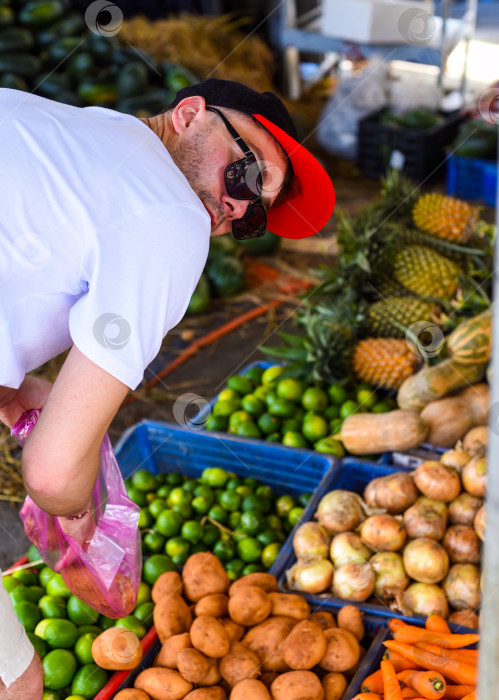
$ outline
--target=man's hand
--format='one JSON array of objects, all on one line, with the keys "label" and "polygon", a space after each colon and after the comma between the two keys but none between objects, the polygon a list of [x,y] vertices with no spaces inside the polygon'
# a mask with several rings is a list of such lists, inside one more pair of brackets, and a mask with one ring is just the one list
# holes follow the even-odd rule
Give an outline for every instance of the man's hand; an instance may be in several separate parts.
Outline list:
[{"label": "man's hand", "polygon": [[41,700],[43,692],[43,678],[41,661],[35,650],[32,661],[24,673],[13,683],[7,689],[0,678],[0,700]]},{"label": "man's hand", "polygon": [[31,409],[42,409],[45,404],[52,389],[53,384],[43,379],[34,377],[27,375],[18,390],[4,388],[0,388],[0,420],[10,428],[17,422],[23,413]]}]

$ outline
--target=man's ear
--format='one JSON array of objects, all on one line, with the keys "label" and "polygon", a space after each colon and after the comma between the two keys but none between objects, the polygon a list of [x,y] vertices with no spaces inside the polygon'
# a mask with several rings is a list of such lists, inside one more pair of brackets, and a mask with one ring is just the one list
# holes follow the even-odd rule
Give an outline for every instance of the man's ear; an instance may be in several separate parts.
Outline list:
[{"label": "man's ear", "polygon": [[193,121],[202,119],[207,117],[207,112],[205,106],[205,98],[201,96],[191,96],[183,99],[174,109],[172,115],[172,124],[176,133],[180,134],[188,128]]}]

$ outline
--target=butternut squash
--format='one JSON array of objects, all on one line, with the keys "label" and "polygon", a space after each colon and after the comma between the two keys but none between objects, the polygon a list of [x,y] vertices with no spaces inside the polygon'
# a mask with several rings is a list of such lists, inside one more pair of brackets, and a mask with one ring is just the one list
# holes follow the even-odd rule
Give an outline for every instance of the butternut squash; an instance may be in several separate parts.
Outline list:
[{"label": "butternut squash", "polygon": [[490,308],[474,318],[468,319],[459,324],[453,332],[448,336],[447,344],[449,352],[453,359],[461,364],[474,364],[484,362],[488,362],[490,358],[491,346],[491,333],[492,313]]},{"label": "butternut squash", "polygon": [[482,383],[468,387],[456,395],[428,403],[420,414],[423,421],[427,424],[429,431],[427,437],[429,443],[442,447],[452,447],[470,431],[474,426],[481,425],[486,421],[489,402],[489,389],[487,384]]},{"label": "butternut squash", "polygon": [[461,365],[452,359],[447,359],[437,365],[424,368],[419,372],[406,379],[399,388],[397,399],[399,407],[405,410],[420,411],[430,402],[443,398],[458,389],[480,381],[484,375],[486,363]]},{"label": "butternut squash", "polygon": [[370,414],[366,413],[354,414],[346,418],[341,427],[341,440],[348,451],[352,454],[369,454],[397,450],[409,449],[417,446],[426,439],[428,428],[417,412],[396,409],[383,414]]}]

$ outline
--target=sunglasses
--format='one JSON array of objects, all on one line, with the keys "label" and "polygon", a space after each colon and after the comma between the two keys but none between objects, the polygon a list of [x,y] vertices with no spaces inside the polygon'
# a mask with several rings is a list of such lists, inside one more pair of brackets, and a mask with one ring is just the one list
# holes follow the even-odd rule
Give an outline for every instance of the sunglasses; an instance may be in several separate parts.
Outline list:
[{"label": "sunglasses", "polygon": [[232,233],[237,240],[244,240],[264,236],[267,225],[267,217],[260,193],[262,189],[262,175],[255,156],[241,137],[224,115],[217,108],[206,106],[207,110],[216,113],[223,121],[226,128],[245,156],[233,162],[225,168],[224,176],[226,191],[231,198],[239,200],[251,200],[243,217],[232,221]]}]

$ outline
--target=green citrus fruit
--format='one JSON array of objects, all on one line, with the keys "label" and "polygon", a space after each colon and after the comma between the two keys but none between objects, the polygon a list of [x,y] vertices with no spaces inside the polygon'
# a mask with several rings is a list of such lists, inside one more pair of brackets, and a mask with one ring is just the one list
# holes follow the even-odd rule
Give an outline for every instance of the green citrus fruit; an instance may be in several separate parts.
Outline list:
[{"label": "green citrus fruit", "polygon": [[[266,523],[267,527],[273,530],[282,530],[282,523],[280,519],[277,515],[273,514],[266,516]],[[290,507],[289,510],[291,509]]]},{"label": "green citrus fruit", "polygon": [[[167,484],[164,484],[157,490],[156,495],[158,499],[167,499],[168,496],[171,490],[171,486]],[[163,474],[159,476],[167,476]]]},{"label": "green citrus fruit", "polygon": [[146,552],[152,554],[161,553],[163,550],[165,542],[165,538],[162,534],[155,532],[146,532],[143,537],[143,545]]},{"label": "green citrus fruit", "polygon": [[269,544],[282,541],[283,535],[281,530],[275,531],[269,528],[266,529],[256,535],[257,540],[265,547]]},{"label": "green citrus fruit", "polygon": [[282,440],[282,444],[290,447],[299,448],[307,448],[308,444],[306,440],[300,432],[296,431],[288,431],[283,435]]},{"label": "green citrus fruit", "polygon": [[213,416],[219,416],[228,417],[234,412],[239,409],[240,405],[240,401],[217,401],[213,407]]},{"label": "green citrus fruit", "polygon": [[251,564],[247,564],[244,568],[242,572],[242,576],[245,576],[252,573],[260,572],[264,572],[265,568],[260,564],[253,563]]},{"label": "green citrus fruit", "polygon": [[358,403],[362,410],[367,411],[371,409],[377,403],[378,399],[374,390],[370,389],[357,389],[356,394],[356,398]]},{"label": "green citrus fruit", "polygon": [[42,558],[39,552],[34,544],[31,544],[27,551],[26,556],[30,562],[38,561]]},{"label": "green citrus fruit", "polygon": [[171,558],[173,562],[180,565],[186,562],[190,552],[190,543],[181,537],[173,537],[166,542],[165,549],[167,555]]},{"label": "green citrus fruit", "polygon": [[271,387],[263,386],[257,386],[254,390],[253,392],[254,396],[263,402],[266,403],[266,399],[267,395],[271,389],[269,388]]},{"label": "green citrus fruit", "polygon": [[186,521],[183,525],[181,531],[181,536],[189,542],[194,544],[202,540],[203,532],[203,528],[199,522],[193,520],[191,521]]},{"label": "green citrus fruit", "polygon": [[76,671],[71,684],[71,692],[75,695],[80,695],[87,700],[91,700],[101,689],[107,681],[107,672],[93,663],[84,665]]},{"label": "green citrus fruit", "polygon": [[248,537],[237,542],[237,550],[238,556],[243,562],[250,563],[260,561],[263,549],[263,548],[256,538]]},{"label": "green citrus fruit", "polygon": [[[115,622],[115,618],[110,618],[106,616],[101,614],[99,617],[98,625],[103,630],[101,631],[106,630],[114,626]],[[78,628],[78,632],[79,630],[81,628]]]},{"label": "green citrus fruit", "polygon": [[[166,500],[162,498],[156,498],[149,504],[148,511],[146,508],[145,513],[149,512],[153,519],[157,519],[162,511],[168,508],[168,504]],[[148,520],[147,524],[143,527],[150,527],[152,520]],[[144,513],[144,509],[141,510],[141,516],[143,511]],[[139,521],[139,528],[140,526],[140,519]]]},{"label": "green citrus fruit", "polygon": [[315,415],[313,416],[306,416],[302,425],[302,432],[306,439],[313,443],[314,442],[328,435],[328,424],[326,420],[320,416]]},{"label": "green citrus fruit", "polygon": [[287,432],[299,432],[301,428],[301,422],[295,418],[289,418],[283,420],[281,429],[283,436]]},{"label": "green citrus fruit", "polygon": [[331,420],[329,425],[330,433],[333,436],[341,432],[341,427],[343,422],[341,418],[337,418],[332,420]]},{"label": "green citrus fruit", "polygon": [[20,603],[20,602],[30,600],[31,596],[30,597],[29,589],[21,584],[21,585],[16,588],[9,593],[12,603],[14,606]]},{"label": "green citrus fruit", "polygon": [[171,472],[166,475],[166,483],[171,486],[173,487],[180,486],[184,481],[184,477],[180,474],[175,472]]},{"label": "green citrus fruit", "polygon": [[227,383],[227,387],[236,391],[239,395],[243,396],[252,392],[253,386],[249,377],[244,376],[240,375],[234,375],[228,379]]},{"label": "green citrus fruit", "polygon": [[205,429],[213,431],[219,431],[223,432],[227,430],[228,426],[228,420],[226,416],[216,415],[212,414],[206,419]]},{"label": "green citrus fruit", "polygon": [[264,529],[266,525],[266,519],[260,510],[246,510],[241,514],[240,528],[242,532],[252,535]]},{"label": "green citrus fruit", "polygon": [[28,632],[27,635],[41,659],[48,653],[48,647],[46,643],[39,637],[32,632]]},{"label": "green citrus fruit", "polygon": [[304,507],[307,505],[311,498],[313,494],[310,492],[306,492],[301,494],[300,495],[298,499],[299,503],[299,504],[303,506]]},{"label": "green citrus fruit", "polygon": [[228,513],[223,507],[216,505],[210,509],[208,513],[208,517],[220,524],[226,524],[228,520]]},{"label": "green citrus fruit", "polygon": [[78,626],[96,623],[99,617],[99,613],[90,607],[90,606],[73,595],[67,600],[67,611],[69,619]]},{"label": "green citrus fruit", "polygon": [[280,443],[281,441],[281,437],[279,432],[275,432],[266,436],[265,440],[269,442]]},{"label": "green citrus fruit", "polygon": [[77,667],[77,662],[73,653],[65,649],[54,649],[47,654],[42,661],[43,675],[44,686],[49,689],[58,690],[70,684],[75,674]]},{"label": "green citrus fruit", "polygon": [[253,493],[243,498],[241,506],[241,511],[256,510],[263,511],[264,506],[263,499],[255,494]]},{"label": "green citrus fruit", "polygon": [[153,586],[159,576],[163,573],[169,571],[176,571],[176,567],[171,558],[163,554],[154,554],[145,561],[143,565],[143,577],[147,583]]},{"label": "green citrus fruit", "polygon": [[151,586],[146,583],[141,581],[139,584],[137,599],[137,605],[148,602],[152,601],[151,592]]},{"label": "green citrus fruit", "polygon": [[209,510],[212,504],[212,500],[201,496],[193,498],[191,505],[192,508],[197,514],[202,515],[206,514]]},{"label": "green citrus fruit", "polygon": [[265,409],[265,404],[253,394],[248,394],[243,397],[241,404],[244,411],[246,411],[253,416],[259,416],[264,413]]},{"label": "green citrus fruit", "polygon": [[219,394],[217,398],[218,401],[232,401],[237,402],[241,400],[241,394],[234,389],[228,388],[223,390]]},{"label": "green citrus fruit", "polygon": [[373,406],[371,412],[376,414],[381,413],[386,413],[390,411],[391,410],[388,404],[384,401],[380,401]]},{"label": "green citrus fruit", "polygon": [[19,620],[27,632],[34,632],[35,629],[41,618],[40,610],[36,604],[26,600],[24,600],[15,605],[14,606],[14,610]]},{"label": "green citrus fruit", "polygon": [[277,393],[273,390],[269,390],[266,394],[264,400],[265,403],[267,407],[267,410],[278,398]]},{"label": "green citrus fruit", "polygon": [[92,633],[86,633],[77,639],[74,649],[74,653],[77,660],[80,665],[85,665],[94,661],[91,650],[93,642],[97,637],[97,635]]},{"label": "green citrus fruit", "polygon": [[328,406],[323,413],[324,417],[329,421],[339,418],[340,408],[337,404],[333,404],[329,406]]},{"label": "green citrus fruit", "polygon": [[340,385],[334,384],[328,387],[328,391],[329,397],[332,403],[340,405],[344,403],[348,398],[348,393],[346,389]]},{"label": "green citrus fruit", "polygon": [[155,606],[153,602],[146,602],[148,603],[143,603],[135,608],[133,615],[149,629],[153,624],[153,611]]},{"label": "green citrus fruit", "polygon": [[38,577],[38,573],[27,569],[23,570],[12,572],[12,577],[21,583],[25,586],[37,585],[39,580]]},{"label": "green citrus fruit", "polygon": [[293,402],[299,402],[303,394],[303,387],[302,383],[295,379],[291,378],[285,378],[287,379],[282,379],[277,383],[276,390],[277,395],[279,398],[286,399]]},{"label": "green citrus fruit", "polygon": [[274,365],[266,369],[265,369],[261,377],[261,381],[263,385],[266,385],[274,383],[280,375],[284,372],[284,368],[278,365]]},{"label": "green citrus fruit", "polygon": [[241,520],[242,515],[240,511],[234,511],[230,513],[228,521],[228,526],[231,530],[235,530],[239,528]]},{"label": "green citrus fruit", "polygon": [[36,626],[34,633],[46,641],[50,648],[56,648],[69,649],[73,647],[78,636],[76,624],[66,619],[48,618],[50,619],[42,619]]},{"label": "green citrus fruit", "polygon": [[340,417],[344,420],[349,416],[354,414],[358,412],[359,408],[357,402],[352,400],[347,400],[341,405],[340,410]]},{"label": "green citrus fruit", "polygon": [[268,408],[268,412],[273,415],[285,418],[290,418],[294,416],[295,410],[295,405],[290,401],[286,399],[282,398],[276,398],[271,404]]},{"label": "green citrus fruit", "polygon": [[252,420],[252,415],[245,410],[238,410],[231,415],[229,419],[229,429],[233,432],[242,421]]},{"label": "green citrus fruit", "polygon": [[82,635],[91,633],[92,634],[99,635],[102,631],[110,626],[114,626],[115,619],[112,620],[113,625],[108,625],[107,621],[112,618],[107,618],[104,616],[100,616],[99,621],[99,626],[95,625],[83,625],[76,628],[77,634],[77,639]]},{"label": "green citrus fruit", "polygon": [[167,499],[168,505],[172,508],[177,505],[189,505],[192,499],[192,494],[185,490],[180,486],[176,486],[171,490]]},{"label": "green citrus fruit", "polygon": [[213,553],[223,562],[227,562],[234,558],[235,550],[235,545],[233,541],[229,539],[223,539],[225,540],[220,540],[214,545],[213,549]]},{"label": "green citrus fruit", "polygon": [[7,575],[9,576],[4,576],[2,580],[5,587],[5,588],[9,593],[13,591],[17,588],[22,586],[21,582],[12,577],[12,575]]},{"label": "green citrus fruit", "polygon": [[212,547],[220,538],[220,530],[215,526],[211,524],[207,524],[204,528],[204,532],[202,540],[203,544],[208,547]]},{"label": "green citrus fruit", "polygon": [[242,500],[242,496],[235,491],[226,491],[228,490],[222,492],[218,498],[218,501],[221,506],[227,510],[232,512],[238,510],[241,504]]},{"label": "green citrus fruit", "polygon": [[45,689],[42,695],[42,700],[61,700],[61,695],[57,692],[58,691]]},{"label": "green citrus fruit", "polygon": [[241,484],[242,486],[242,478],[236,476],[229,478],[225,485],[225,490],[228,491],[235,491]]},{"label": "green citrus fruit", "polygon": [[316,387],[309,387],[303,394],[301,401],[303,408],[307,411],[321,412],[325,410],[328,404],[328,397],[325,391]]},{"label": "green citrus fruit", "polygon": [[232,559],[225,563],[225,568],[231,580],[235,580],[241,576],[244,566],[244,562],[239,559]]},{"label": "green citrus fruit", "polygon": [[319,452],[324,453],[331,454],[336,457],[340,458],[344,457],[345,453],[342,443],[337,440],[333,438],[329,437],[330,438],[324,438],[314,443],[314,449]]},{"label": "green citrus fruit", "polygon": [[265,546],[262,553],[261,558],[262,563],[265,568],[270,569],[274,563],[280,551],[282,544],[274,542]]},{"label": "green citrus fruit", "polygon": [[229,477],[229,475],[226,470],[218,467],[213,467],[209,468],[205,468],[202,473],[200,479],[205,483],[214,488],[220,488],[224,486]]},{"label": "green citrus fruit", "polygon": [[281,421],[279,417],[272,414],[268,412],[264,412],[258,419],[257,423],[259,428],[263,434],[268,435],[279,430],[281,425]]},{"label": "green citrus fruit", "polygon": [[288,515],[288,521],[290,525],[294,527],[300,520],[301,517],[303,513],[304,508],[302,507],[297,506],[292,509],[291,510]]},{"label": "green citrus fruit", "polygon": [[127,493],[129,498],[140,507],[143,507],[147,505],[146,493],[130,485],[126,487]]},{"label": "green citrus fruit", "polygon": [[38,605],[42,613],[44,618],[57,618],[59,619],[68,617],[67,612],[67,602],[65,598],[47,595],[46,595],[39,600]]},{"label": "green citrus fruit", "polygon": [[40,586],[36,585],[27,587],[28,594],[29,596],[28,600],[32,602],[37,604],[40,599],[45,595],[45,590]]},{"label": "green citrus fruit", "polygon": [[257,384],[260,384],[264,369],[261,367],[255,366],[250,368],[245,372],[244,376],[254,383]]},{"label": "green citrus fruit", "polygon": [[48,595],[65,598],[69,598],[72,594],[64,581],[62,576],[60,573],[56,573],[53,577],[50,578],[47,584],[46,590]]},{"label": "green citrus fruit", "polygon": [[176,535],[179,533],[182,526],[182,519],[179,513],[169,509],[166,509],[161,512],[158,517],[155,524],[154,529],[166,537],[171,537]]},{"label": "green citrus fruit", "polygon": [[145,625],[133,615],[129,615],[125,617],[115,620],[115,627],[121,627],[129,630],[133,632],[140,639],[146,634],[147,630]]},{"label": "green citrus fruit", "polygon": [[131,478],[132,484],[133,487],[142,491],[148,492],[149,491],[153,491],[157,488],[157,484],[156,477],[152,473],[147,470],[139,470],[133,474]]},{"label": "green citrus fruit", "polygon": [[261,433],[256,424],[252,421],[244,421],[238,425],[236,429],[235,434],[242,437],[257,438],[257,439],[261,437]]}]

